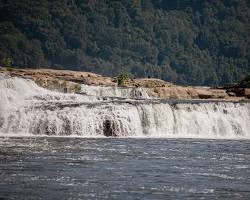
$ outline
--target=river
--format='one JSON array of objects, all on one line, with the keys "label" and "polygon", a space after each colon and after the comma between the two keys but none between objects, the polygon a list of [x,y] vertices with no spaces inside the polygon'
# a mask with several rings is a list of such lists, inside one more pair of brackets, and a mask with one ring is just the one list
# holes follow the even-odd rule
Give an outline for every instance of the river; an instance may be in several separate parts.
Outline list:
[{"label": "river", "polygon": [[22,138],[0,138],[0,199],[126,199],[241,199],[250,199],[250,140],[214,140],[180,139],[151,139],[101,138],[95,139],[91,138],[26,137]]}]

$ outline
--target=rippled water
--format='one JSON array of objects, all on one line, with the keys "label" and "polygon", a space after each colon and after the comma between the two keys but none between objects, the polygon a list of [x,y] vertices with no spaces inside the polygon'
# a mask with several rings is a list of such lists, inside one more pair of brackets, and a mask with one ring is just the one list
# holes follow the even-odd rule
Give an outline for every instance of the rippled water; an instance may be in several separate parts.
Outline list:
[{"label": "rippled water", "polygon": [[0,138],[0,198],[9,199],[132,199],[250,199],[250,141],[246,140],[239,141],[221,140],[162,139],[134,139],[100,138],[96,139],[66,138]]}]

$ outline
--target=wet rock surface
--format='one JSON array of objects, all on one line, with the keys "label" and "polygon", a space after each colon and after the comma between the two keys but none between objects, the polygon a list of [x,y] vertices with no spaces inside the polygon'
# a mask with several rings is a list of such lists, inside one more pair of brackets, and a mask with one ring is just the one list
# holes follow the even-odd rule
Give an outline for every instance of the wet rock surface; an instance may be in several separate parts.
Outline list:
[{"label": "wet rock surface", "polygon": [[[97,74],[86,72],[63,70],[41,69],[20,69],[0,67],[0,73],[4,75],[1,76],[8,76],[25,78],[34,80],[38,85],[51,90],[54,90],[66,93],[79,93],[81,89],[81,84],[91,85],[96,86],[100,86],[117,87],[116,78],[106,77]],[[145,88],[150,97],[153,97],[165,99],[218,99],[233,100],[237,101],[243,99],[250,98],[250,89],[238,88],[239,87],[227,88],[223,87],[214,89],[206,87],[190,87],[178,86],[168,82],[159,79],[149,78],[141,78],[139,79],[130,79],[124,84],[124,88],[130,88],[128,87],[136,88],[138,87]]]}]

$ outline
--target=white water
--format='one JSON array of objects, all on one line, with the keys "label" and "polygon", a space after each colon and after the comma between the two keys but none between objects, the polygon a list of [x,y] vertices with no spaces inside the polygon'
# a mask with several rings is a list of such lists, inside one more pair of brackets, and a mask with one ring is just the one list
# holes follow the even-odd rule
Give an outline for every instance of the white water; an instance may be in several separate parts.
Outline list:
[{"label": "white water", "polygon": [[[61,136],[100,137],[108,134],[121,137],[172,137],[181,138],[185,137],[196,138],[241,138],[250,139],[250,103],[209,102],[205,103],[193,102],[179,103],[163,102],[159,100],[145,100],[119,99],[98,97],[98,95],[105,96],[103,92],[98,91],[97,86],[91,95],[91,87],[88,88],[88,92],[83,88],[88,95],[74,94],[67,94],[50,91],[39,87],[32,81],[19,78],[11,78],[0,76],[0,136],[17,136],[44,135]],[[122,92],[117,96],[121,97]],[[102,86],[101,91],[105,90]]]},{"label": "white water", "polygon": [[87,95],[97,96],[104,97],[118,97],[122,98],[139,99],[150,99],[145,89],[141,88],[125,88],[111,87],[93,86],[85,85],[81,85],[81,93]]}]

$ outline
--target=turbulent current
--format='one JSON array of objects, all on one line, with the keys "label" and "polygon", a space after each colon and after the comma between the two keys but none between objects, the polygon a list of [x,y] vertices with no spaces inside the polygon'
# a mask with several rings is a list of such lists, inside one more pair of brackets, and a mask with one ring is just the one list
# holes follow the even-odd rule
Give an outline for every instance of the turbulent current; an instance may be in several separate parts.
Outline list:
[{"label": "turbulent current", "polygon": [[81,94],[75,94],[61,93],[47,90],[36,85],[33,81],[19,78],[12,78],[0,75],[0,136],[40,135],[94,137],[110,136],[127,137],[168,137],[181,138],[185,137],[194,138],[250,138],[250,103],[239,103],[210,101],[166,101],[158,99],[151,99],[147,94],[145,90],[141,88],[130,88],[124,89],[120,88],[90,86],[82,85]]}]

